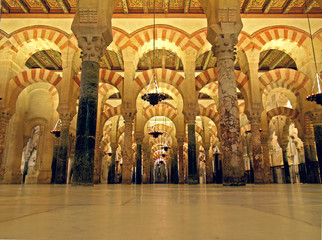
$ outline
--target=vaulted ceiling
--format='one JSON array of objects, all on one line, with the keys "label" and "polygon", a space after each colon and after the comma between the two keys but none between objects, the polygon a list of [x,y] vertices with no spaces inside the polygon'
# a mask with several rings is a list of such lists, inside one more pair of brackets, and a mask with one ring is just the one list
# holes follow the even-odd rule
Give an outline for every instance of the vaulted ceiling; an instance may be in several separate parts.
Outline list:
[{"label": "vaulted ceiling", "polygon": [[[120,1],[115,9],[114,13],[118,14],[149,13],[153,13],[154,9],[154,1],[155,3],[156,13],[198,14],[203,13],[203,11],[198,0],[121,0]],[[240,10],[242,14],[302,14],[308,12],[314,14],[321,14],[322,10],[316,2],[315,0],[308,0],[307,4],[305,4],[305,0],[242,0]],[[3,14],[17,14],[21,13],[30,14],[42,13],[49,14],[73,14],[76,10],[76,0],[1,0],[1,9]]]}]

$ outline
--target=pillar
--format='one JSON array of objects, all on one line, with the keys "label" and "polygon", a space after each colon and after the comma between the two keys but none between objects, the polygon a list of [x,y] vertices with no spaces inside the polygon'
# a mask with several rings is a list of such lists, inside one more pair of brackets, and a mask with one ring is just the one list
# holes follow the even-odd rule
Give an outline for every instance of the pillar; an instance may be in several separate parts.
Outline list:
[{"label": "pillar", "polygon": [[250,150],[251,148],[252,150],[251,145],[251,141],[249,140],[252,138],[248,136],[251,136],[251,131],[246,131],[246,143],[247,155],[249,159],[250,167],[250,183],[254,183],[254,170],[253,157]]},{"label": "pillar", "polygon": [[125,127],[124,131],[124,135],[123,160],[122,184],[131,184],[131,174],[133,162],[132,140],[132,131],[133,117],[128,116],[125,114],[123,114]]},{"label": "pillar", "polygon": [[115,175],[116,170],[116,153],[118,146],[118,144],[116,143],[111,143],[111,149],[112,153],[111,158],[111,163],[108,170],[108,184],[113,184],[117,182],[115,180],[116,174]]},{"label": "pillar", "polygon": [[289,170],[289,165],[287,153],[287,147],[288,143],[286,142],[282,143],[281,145],[283,156],[284,173],[285,181],[285,183],[291,183],[290,171]]},{"label": "pillar", "polygon": [[98,128],[96,132],[95,150],[94,167],[94,176],[93,183],[96,184],[100,183],[101,181],[101,162],[102,160],[101,155],[100,144],[102,136]]},{"label": "pillar", "polygon": [[207,184],[212,183],[213,183],[213,171],[212,162],[212,158],[209,157],[209,152],[210,146],[206,145],[204,147],[205,152],[205,156],[206,172],[206,182]]},{"label": "pillar", "polygon": [[4,169],[4,166],[2,166],[4,156],[5,140],[7,128],[9,121],[11,117],[11,114],[6,113],[8,112],[1,111],[0,114],[0,171],[3,167]]},{"label": "pillar", "polygon": [[178,171],[178,149],[175,145],[175,147],[173,147],[173,152],[171,162],[171,183],[176,184],[180,183],[179,182]]},{"label": "pillar", "polygon": [[79,101],[77,121],[76,141],[75,154],[74,175],[73,184],[89,185],[93,184],[94,167],[95,145],[96,134],[97,114],[98,91],[99,75],[99,68],[100,70],[99,60],[103,53],[106,46],[103,43],[103,38],[96,36],[98,37],[84,37],[78,39],[79,45],[83,51],[82,73],[81,78]]},{"label": "pillar", "polygon": [[196,148],[195,129],[195,115],[192,114],[187,117],[188,131],[188,183],[191,184],[197,184],[199,183],[198,174],[197,163]]},{"label": "pillar", "polygon": [[265,134],[266,133],[262,133],[261,137],[261,141],[263,157],[263,163],[264,179],[264,183],[272,183],[273,181],[272,177],[270,160],[269,153],[269,143],[268,145],[269,137],[269,133]]},{"label": "pillar", "polygon": [[178,145],[179,157],[179,184],[184,184],[184,167],[183,154],[184,154],[183,150],[184,138],[182,137],[178,137],[180,138],[177,138]]},{"label": "pillar", "polygon": [[235,76],[234,69],[234,62],[235,58],[234,53],[234,45],[238,42],[237,35],[233,34],[226,34],[222,33],[215,39],[215,44],[212,49],[217,58],[218,76],[219,109],[220,120],[221,138],[222,148],[223,180],[224,185],[236,186],[245,185],[244,168],[242,153],[242,146],[240,132],[239,112],[238,107]]},{"label": "pillar", "polygon": [[58,184],[66,184],[67,180],[67,172],[68,156],[69,136],[69,130],[70,124],[72,119],[75,114],[75,112],[71,112],[65,111],[60,114],[61,124],[62,122],[61,129],[60,138],[58,150],[58,156],[56,166],[55,183]]},{"label": "pillar", "polygon": [[317,159],[319,164],[320,176],[320,182],[322,182],[322,111],[316,111],[312,113],[312,119],[314,130],[314,134],[316,146]]},{"label": "pillar", "polygon": [[136,152],[136,184],[141,184],[142,182],[142,138],[136,138],[136,143],[137,147]]},{"label": "pillar", "polygon": [[215,152],[214,154],[215,170],[215,183],[219,184],[223,183],[222,174],[222,162],[220,158],[220,153]]},{"label": "pillar", "polygon": [[53,135],[54,139],[53,144],[54,144],[53,149],[53,155],[51,169],[52,169],[51,184],[54,184],[55,183],[56,169],[57,160],[59,151],[59,138],[58,138],[54,136]]},{"label": "pillar", "polygon": [[264,167],[262,151],[261,140],[260,127],[259,129],[260,119],[260,114],[261,113],[253,111],[255,112],[252,112],[250,118],[252,134],[252,139],[252,150],[254,169],[254,183],[261,184],[265,183],[265,178]]},{"label": "pillar", "polygon": [[144,144],[143,145],[143,175],[142,182],[143,184],[147,184],[150,183],[151,179],[150,181],[151,175],[150,177],[151,172],[150,161],[150,148],[148,144],[148,143]]}]

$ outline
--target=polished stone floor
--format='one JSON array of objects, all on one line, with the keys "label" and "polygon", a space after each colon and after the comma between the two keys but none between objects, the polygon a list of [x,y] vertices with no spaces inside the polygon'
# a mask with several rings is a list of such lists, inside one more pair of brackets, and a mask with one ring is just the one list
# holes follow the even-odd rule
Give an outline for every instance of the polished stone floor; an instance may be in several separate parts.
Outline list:
[{"label": "polished stone floor", "polygon": [[244,187],[226,187],[215,185],[182,186],[174,185],[144,185],[140,186],[106,185],[99,185],[92,187],[83,187],[40,185],[0,185],[0,239],[105,239],[121,240],[140,239],[192,239],[201,240],[210,239],[245,240],[283,239],[302,240],[321,240],[322,185],[280,185],[248,185]]}]

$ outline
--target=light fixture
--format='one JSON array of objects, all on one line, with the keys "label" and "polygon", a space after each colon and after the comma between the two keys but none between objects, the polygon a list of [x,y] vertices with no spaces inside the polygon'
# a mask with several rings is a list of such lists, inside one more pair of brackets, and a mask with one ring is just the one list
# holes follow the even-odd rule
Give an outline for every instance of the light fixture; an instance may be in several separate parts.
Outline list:
[{"label": "light fixture", "polygon": [[[150,130],[148,134],[152,136],[156,139],[157,138],[161,135],[163,134],[163,132],[156,130],[156,115],[155,117],[155,121],[151,131]],[[155,112],[156,114],[156,111]]]},{"label": "light fixture", "polygon": [[54,129],[53,129],[49,132],[52,134],[57,138],[59,138],[61,133],[61,130],[58,128],[60,128],[62,123],[61,124],[61,119],[59,118],[56,123]]},{"label": "light fixture", "polygon": [[[153,41],[152,60],[152,66],[153,64],[152,72],[152,76],[151,78],[145,94],[141,97],[143,100],[148,102],[153,106],[157,105],[160,102],[170,97],[167,94],[163,93],[160,92],[158,87],[157,80],[155,74],[155,34],[156,30],[155,15],[155,0],[154,1],[154,6],[153,25]],[[153,84],[155,85],[156,92],[149,92],[150,87],[151,87],[152,91],[154,89],[150,86]]]},{"label": "light fixture", "polygon": [[[314,80],[312,88],[311,95],[307,96],[306,100],[310,101],[315,102],[318,104],[322,105],[322,97],[321,84],[321,80],[320,75],[318,69],[315,53],[315,49],[314,46],[312,33],[310,21],[309,16],[308,10],[307,12],[307,16],[309,29],[311,42],[314,60],[316,73],[316,80]],[[305,1],[305,6],[307,11],[307,1]]]}]

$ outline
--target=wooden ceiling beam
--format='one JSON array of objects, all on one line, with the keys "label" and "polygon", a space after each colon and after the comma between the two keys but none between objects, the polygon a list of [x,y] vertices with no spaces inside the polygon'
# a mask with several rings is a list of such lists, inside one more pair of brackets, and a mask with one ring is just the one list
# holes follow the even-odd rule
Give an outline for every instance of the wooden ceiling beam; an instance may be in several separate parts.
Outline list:
[{"label": "wooden ceiling beam", "polygon": [[23,0],[16,0],[16,2],[19,6],[25,13],[29,13],[31,11],[29,9]]},{"label": "wooden ceiling beam", "polygon": [[272,50],[268,50],[260,60],[258,67],[258,69],[261,69],[263,66],[265,62],[265,61],[268,57],[271,51]]},{"label": "wooden ceiling beam", "polygon": [[68,14],[69,12],[68,8],[66,4],[63,0],[57,0],[57,2],[60,6],[65,14]]},{"label": "wooden ceiling beam", "polygon": [[107,57],[108,53],[106,50],[105,53],[103,57],[102,58],[104,62],[109,70],[111,69],[111,64],[109,62]]},{"label": "wooden ceiling beam", "polygon": [[125,0],[121,0],[121,4],[123,9],[123,13],[127,14],[128,13],[129,13],[127,1]]},{"label": "wooden ceiling beam", "polygon": [[265,14],[269,13],[269,12],[271,9],[274,3],[274,1],[272,0],[268,0],[268,1],[265,5],[263,9],[263,11]]},{"label": "wooden ceiling beam", "polygon": [[40,4],[41,8],[42,9],[44,13],[49,13],[49,9],[47,5],[44,1],[45,0],[34,0]]},{"label": "wooden ceiling beam", "polygon": [[186,0],[185,2],[184,9],[184,13],[189,13],[190,8],[191,4],[191,0]]},{"label": "wooden ceiling beam", "polygon": [[278,67],[278,64],[288,55],[284,52],[281,52],[276,58],[273,62],[272,65],[269,66],[270,70],[272,70],[276,68],[277,65]]},{"label": "wooden ceiling beam", "polygon": [[284,9],[283,10],[283,14],[285,14],[289,13],[289,12],[293,6],[293,3],[298,0],[288,0],[288,1],[285,5]]},{"label": "wooden ceiling beam", "polygon": [[177,70],[179,70],[180,66],[180,57],[179,59],[178,55],[176,55],[175,64],[176,65],[175,68]]},{"label": "wooden ceiling beam", "polygon": [[248,13],[251,8],[252,4],[252,1],[254,0],[248,0],[248,2],[247,2],[243,12],[246,13]]},{"label": "wooden ceiling beam", "polygon": [[169,0],[164,0],[164,12],[166,15],[169,11]]},{"label": "wooden ceiling beam", "polygon": [[143,9],[144,13],[148,13],[149,12],[148,9],[148,0],[142,0],[143,2]]},{"label": "wooden ceiling beam", "polygon": [[7,6],[6,2],[2,1],[1,4],[1,12],[4,13],[9,13],[10,11],[9,7]]},{"label": "wooden ceiling beam", "polygon": [[30,58],[41,68],[46,69],[45,63],[44,65],[35,55],[34,56],[33,54]]},{"label": "wooden ceiling beam", "polygon": [[212,51],[209,51],[206,57],[206,58],[205,62],[203,66],[203,70],[206,70],[209,64],[210,60],[212,56]]},{"label": "wooden ceiling beam", "polygon": [[60,68],[60,66],[53,60],[52,56],[50,56],[46,50],[44,52],[43,50],[43,55],[46,59],[47,60],[51,63],[55,70],[59,70]]},{"label": "wooden ceiling beam", "polygon": [[303,12],[305,13],[309,13],[312,8],[314,7],[315,1],[316,0],[312,0],[308,1],[308,3],[304,4],[304,8]]}]

